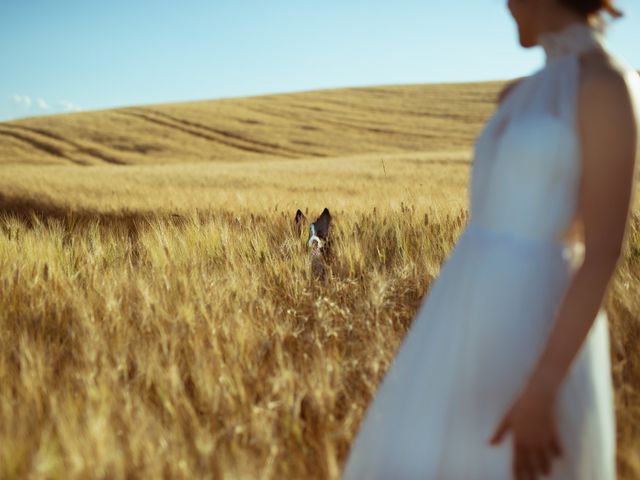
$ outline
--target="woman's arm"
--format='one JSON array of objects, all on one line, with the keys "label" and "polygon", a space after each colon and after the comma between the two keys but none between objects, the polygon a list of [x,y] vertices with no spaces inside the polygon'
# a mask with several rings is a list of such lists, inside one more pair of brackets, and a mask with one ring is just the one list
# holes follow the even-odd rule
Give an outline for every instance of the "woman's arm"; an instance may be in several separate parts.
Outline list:
[{"label": "woman's arm", "polygon": [[582,154],[582,171],[578,205],[584,229],[585,254],[583,263],[577,270],[560,306],[556,320],[544,350],[529,381],[554,396],[563,380],[589,331],[604,297],[610,279],[617,267],[625,240],[630,206],[633,193],[638,124],[629,90],[621,73],[611,70],[603,70],[587,78],[580,90],[578,101],[578,124]]}]

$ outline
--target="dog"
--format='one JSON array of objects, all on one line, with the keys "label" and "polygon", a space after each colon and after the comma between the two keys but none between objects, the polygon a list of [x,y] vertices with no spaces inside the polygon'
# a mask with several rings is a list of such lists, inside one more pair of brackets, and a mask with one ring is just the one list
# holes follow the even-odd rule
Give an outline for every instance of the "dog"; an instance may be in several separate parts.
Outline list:
[{"label": "dog", "polygon": [[[327,264],[330,260],[332,256],[332,244],[330,235],[332,227],[332,216],[326,207],[317,219],[309,225],[309,229],[307,241],[307,246],[310,251],[311,261],[311,270],[314,277],[321,279],[325,277]],[[307,221],[306,217],[299,208],[295,214],[294,223],[296,233],[300,236]]]}]

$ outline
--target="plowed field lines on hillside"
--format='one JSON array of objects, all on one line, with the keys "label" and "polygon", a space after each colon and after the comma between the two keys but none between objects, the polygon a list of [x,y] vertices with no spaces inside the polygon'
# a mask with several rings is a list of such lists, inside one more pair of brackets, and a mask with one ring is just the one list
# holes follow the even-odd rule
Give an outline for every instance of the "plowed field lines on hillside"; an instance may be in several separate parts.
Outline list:
[{"label": "plowed field lines on hillside", "polygon": [[156,110],[146,109],[137,109],[133,110],[122,111],[119,113],[134,115],[142,119],[171,128],[177,129],[185,133],[216,142],[238,149],[249,152],[261,154],[271,154],[291,158],[295,158],[311,156],[323,157],[326,155],[313,152],[298,151],[284,146],[249,138],[227,131],[215,128],[199,123],[178,118],[168,114]]},{"label": "plowed field lines on hillside", "polygon": [[[362,131],[366,131],[376,133],[383,133],[398,136],[426,139],[430,139],[437,138],[437,135],[422,133],[415,133],[402,130],[396,130],[368,125],[361,125],[354,123],[346,122],[329,118],[317,116],[315,119],[318,123],[322,123],[335,125],[353,130]],[[309,116],[302,113],[295,113],[291,110],[286,110],[269,105],[265,108],[255,107],[247,107],[258,113],[271,115],[275,117],[291,119],[301,121],[309,121]],[[293,104],[286,105],[291,106],[297,109],[308,109],[318,112],[317,107],[309,107],[305,105]],[[323,111],[329,112],[327,109]]]},{"label": "plowed field lines on hillside", "polygon": [[[99,159],[107,163],[125,166],[126,162],[109,155],[94,147],[83,146],[54,133],[40,129],[21,125],[9,124],[2,124],[0,130],[0,134],[13,137],[28,143],[35,148],[55,156],[64,158],[76,164],[83,165],[87,165],[87,162],[75,159],[64,153],[62,149],[51,143],[52,141],[64,144],[75,149],[79,152]],[[13,130],[17,130],[20,132],[3,130],[6,128]],[[47,139],[46,141],[36,137],[43,137]]]}]

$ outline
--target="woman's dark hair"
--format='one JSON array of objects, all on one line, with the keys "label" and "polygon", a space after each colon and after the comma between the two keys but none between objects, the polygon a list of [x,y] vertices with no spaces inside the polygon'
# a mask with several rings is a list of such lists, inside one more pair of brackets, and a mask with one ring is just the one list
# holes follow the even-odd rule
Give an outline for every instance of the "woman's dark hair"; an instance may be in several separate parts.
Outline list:
[{"label": "woman's dark hair", "polygon": [[585,16],[587,16],[599,13],[603,11],[607,12],[611,17],[616,18],[623,16],[623,12],[615,7],[612,0],[559,0],[559,3]]}]

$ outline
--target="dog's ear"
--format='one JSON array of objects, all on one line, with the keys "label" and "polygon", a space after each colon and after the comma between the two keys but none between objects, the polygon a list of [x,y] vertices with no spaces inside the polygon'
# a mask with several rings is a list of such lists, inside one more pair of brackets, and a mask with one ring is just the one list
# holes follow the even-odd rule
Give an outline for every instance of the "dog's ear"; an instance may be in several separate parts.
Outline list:
[{"label": "dog's ear", "polygon": [[330,230],[332,217],[328,209],[326,207],[318,218],[315,223],[316,229],[316,234],[321,238],[326,240],[328,238]]},{"label": "dog's ear", "polygon": [[306,222],[306,218],[302,211],[298,209],[295,215],[294,224],[295,230],[298,235],[299,236],[302,232],[303,226]]}]

